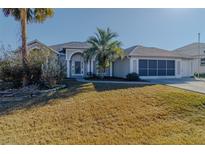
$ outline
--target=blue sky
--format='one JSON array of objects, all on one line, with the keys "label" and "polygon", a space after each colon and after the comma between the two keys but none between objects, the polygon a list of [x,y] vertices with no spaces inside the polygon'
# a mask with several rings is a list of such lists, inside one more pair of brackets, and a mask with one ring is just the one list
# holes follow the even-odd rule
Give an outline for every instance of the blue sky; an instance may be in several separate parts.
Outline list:
[{"label": "blue sky", "polygon": [[[109,27],[119,34],[119,40],[122,41],[124,48],[139,44],[146,46],[153,46],[171,50],[180,47],[189,43],[197,41],[197,33],[201,32],[201,41],[204,42],[205,36],[205,9],[55,9],[55,15],[42,24],[28,24],[28,41],[35,39],[37,39],[48,45],[73,41],[84,41],[96,31],[96,27],[104,28]],[[20,45],[20,24],[11,17],[7,18],[0,11],[0,42],[6,45],[9,44],[14,48]]]}]

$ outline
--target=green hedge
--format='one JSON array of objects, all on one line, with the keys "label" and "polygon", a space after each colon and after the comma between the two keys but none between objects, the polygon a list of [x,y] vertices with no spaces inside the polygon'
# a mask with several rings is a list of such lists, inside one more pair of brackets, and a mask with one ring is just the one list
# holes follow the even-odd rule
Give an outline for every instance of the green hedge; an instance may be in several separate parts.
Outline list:
[{"label": "green hedge", "polygon": [[126,79],[129,81],[139,81],[140,79],[138,74],[136,73],[129,73],[128,75],[127,73]]},{"label": "green hedge", "polygon": [[[205,78],[205,73],[199,73],[199,77],[201,78]],[[198,77],[198,73],[194,73],[194,76],[197,77]]]}]

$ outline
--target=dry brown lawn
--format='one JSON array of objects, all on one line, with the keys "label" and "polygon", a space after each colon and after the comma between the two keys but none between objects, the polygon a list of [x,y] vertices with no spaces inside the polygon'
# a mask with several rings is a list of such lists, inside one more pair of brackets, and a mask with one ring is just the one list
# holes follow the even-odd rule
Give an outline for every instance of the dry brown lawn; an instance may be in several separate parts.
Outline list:
[{"label": "dry brown lawn", "polygon": [[33,103],[24,102],[31,105],[17,109],[13,108],[0,116],[0,143],[3,144],[205,144],[205,95],[200,94],[166,86],[160,85],[149,85],[139,86],[124,84],[92,84],[90,83],[84,84],[77,82],[68,82],[68,88],[60,91],[54,96],[51,97],[35,99]]}]

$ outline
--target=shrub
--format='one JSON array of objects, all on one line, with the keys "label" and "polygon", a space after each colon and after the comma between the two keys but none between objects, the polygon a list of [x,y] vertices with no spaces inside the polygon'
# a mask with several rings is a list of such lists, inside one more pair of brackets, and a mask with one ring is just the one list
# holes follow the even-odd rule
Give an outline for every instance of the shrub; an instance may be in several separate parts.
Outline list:
[{"label": "shrub", "polygon": [[199,75],[198,77],[198,73],[195,72],[194,75],[196,77],[205,78],[205,73],[199,73]]},{"label": "shrub", "polygon": [[3,82],[8,82],[12,83],[14,88],[16,88],[20,87],[22,83],[23,73],[26,72],[28,79],[28,84],[39,84],[48,88],[55,86],[57,82],[61,81],[65,76],[61,63],[60,63],[57,55],[50,51],[44,50],[33,50],[29,52],[28,57],[28,61],[26,70],[23,69],[21,61],[21,56],[18,54],[14,54],[11,58],[2,60],[0,60],[0,80],[5,81]]},{"label": "shrub", "polygon": [[87,77],[94,77],[94,78],[98,76],[94,73],[92,72],[87,72]]},{"label": "shrub", "polygon": [[41,72],[42,70],[41,78],[43,82],[43,84],[50,88],[51,87],[55,86],[56,84],[57,83],[62,80],[63,77],[60,64],[57,59],[53,58],[55,59],[47,59],[45,63],[43,64],[42,65]]},{"label": "shrub", "polygon": [[138,74],[133,72],[134,73],[131,73],[127,74],[126,79],[129,81],[136,81],[140,80],[139,75]]},{"label": "shrub", "polygon": [[0,71],[1,72],[0,75],[0,79],[5,82],[10,82],[12,83],[14,88],[17,88],[21,86],[22,82],[23,72],[23,68],[22,66],[17,64],[13,64],[12,62],[8,61],[3,61],[5,62],[1,62]]},{"label": "shrub", "polygon": [[41,66],[33,64],[31,65],[29,65],[28,68],[29,68],[28,71],[28,76],[29,84],[39,84],[41,79],[42,69],[41,71]]}]

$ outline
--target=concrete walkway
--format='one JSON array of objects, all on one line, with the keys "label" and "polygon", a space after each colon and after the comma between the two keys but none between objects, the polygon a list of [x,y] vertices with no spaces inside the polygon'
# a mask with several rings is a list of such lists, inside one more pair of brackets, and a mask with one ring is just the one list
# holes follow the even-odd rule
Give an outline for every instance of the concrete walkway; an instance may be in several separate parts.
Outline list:
[{"label": "concrete walkway", "polygon": [[192,91],[201,93],[205,94],[205,81],[201,80],[197,80],[193,78],[182,78],[180,79],[156,79],[150,80],[151,83],[156,84],[164,84],[170,86],[179,88]]},{"label": "concrete walkway", "polygon": [[154,84],[150,82],[145,82],[141,81],[143,82],[131,81],[104,81],[90,80],[81,79],[77,79],[77,81],[81,82],[90,83],[90,82],[95,83],[104,83],[119,84]]},{"label": "concrete walkway", "polygon": [[97,83],[103,83],[120,84],[148,84],[146,85],[155,84],[161,84],[166,85],[183,89],[187,90],[201,93],[205,94],[205,81],[201,80],[197,80],[193,78],[182,78],[180,79],[152,79],[148,81],[150,82],[143,82],[125,81],[96,81],[81,79],[77,79],[77,81],[81,82],[90,83],[88,82]]}]

